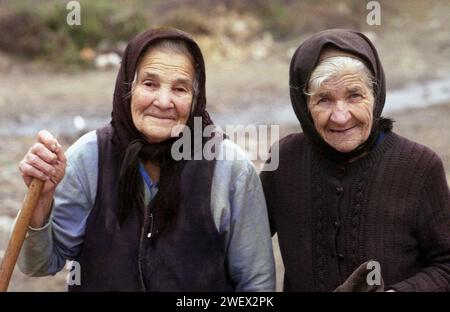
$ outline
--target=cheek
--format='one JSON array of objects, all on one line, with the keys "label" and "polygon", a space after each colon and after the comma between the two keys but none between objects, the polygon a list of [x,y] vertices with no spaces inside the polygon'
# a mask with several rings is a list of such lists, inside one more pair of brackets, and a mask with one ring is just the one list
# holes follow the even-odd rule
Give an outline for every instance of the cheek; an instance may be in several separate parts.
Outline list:
[{"label": "cheek", "polygon": [[137,111],[142,110],[149,106],[152,101],[152,97],[150,92],[143,90],[139,87],[132,93],[132,97],[131,101],[132,105],[132,109],[136,110]]},{"label": "cheek", "polygon": [[139,127],[143,114],[143,112],[148,105],[147,103],[149,103],[148,98],[149,97],[144,94],[146,93],[139,91],[141,90],[136,89],[133,93],[131,99],[131,112],[133,121],[137,127]]},{"label": "cheek", "polygon": [[331,113],[330,111],[316,106],[311,109],[310,110],[311,115],[314,122],[315,128],[320,132],[326,127]]},{"label": "cheek", "polygon": [[189,117],[191,111],[192,101],[192,96],[184,98],[178,100],[177,103],[177,110],[178,116],[180,120],[181,121],[185,123]]},{"label": "cheek", "polygon": [[363,125],[364,129],[370,131],[373,121],[373,104],[369,101],[365,102],[359,104],[361,105],[354,105],[350,110],[351,114]]}]

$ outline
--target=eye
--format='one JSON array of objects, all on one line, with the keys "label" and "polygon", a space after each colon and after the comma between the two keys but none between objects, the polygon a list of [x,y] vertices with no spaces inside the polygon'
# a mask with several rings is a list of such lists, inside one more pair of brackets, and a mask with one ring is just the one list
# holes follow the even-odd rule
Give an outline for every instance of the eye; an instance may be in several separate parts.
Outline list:
[{"label": "eye", "polygon": [[349,99],[352,101],[358,101],[362,99],[362,95],[359,93],[352,93],[351,95],[350,93]]},{"label": "eye", "polygon": [[322,97],[317,100],[317,104],[325,104],[329,102],[331,100],[327,97]]},{"label": "eye", "polygon": [[148,87],[156,87],[157,85],[154,81],[150,80],[147,80],[143,81],[143,84]]},{"label": "eye", "polygon": [[174,87],[173,90],[176,92],[174,93],[180,94],[184,94],[188,92],[188,89],[186,87],[180,86],[176,86],[178,87]]}]

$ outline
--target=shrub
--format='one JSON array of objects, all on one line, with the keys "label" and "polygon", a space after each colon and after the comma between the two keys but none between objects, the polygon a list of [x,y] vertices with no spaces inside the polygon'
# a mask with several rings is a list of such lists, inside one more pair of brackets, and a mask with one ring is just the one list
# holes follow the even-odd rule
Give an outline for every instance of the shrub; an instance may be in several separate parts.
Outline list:
[{"label": "shrub", "polygon": [[49,60],[53,63],[62,64],[84,64],[79,55],[79,50],[88,47],[95,49],[103,41],[115,43],[122,41],[127,41],[146,28],[147,24],[144,13],[141,9],[143,2],[136,0],[119,3],[106,0],[86,1],[79,1],[81,6],[81,25],[68,26],[66,19],[68,12],[65,1],[47,0],[34,2],[33,6],[20,1],[2,4],[3,8],[0,18],[0,29],[2,33],[0,37],[0,49],[24,58],[39,58]]}]

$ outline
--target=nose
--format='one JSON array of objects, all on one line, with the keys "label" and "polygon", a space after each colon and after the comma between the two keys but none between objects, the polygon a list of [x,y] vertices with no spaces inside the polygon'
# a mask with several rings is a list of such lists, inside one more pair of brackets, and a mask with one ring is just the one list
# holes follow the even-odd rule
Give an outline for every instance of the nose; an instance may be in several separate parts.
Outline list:
[{"label": "nose", "polygon": [[156,94],[155,93],[155,98],[153,102],[153,105],[157,106],[161,109],[167,109],[172,107],[172,99],[170,90],[169,90],[166,88],[160,88]]},{"label": "nose", "polygon": [[347,104],[342,101],[338,101],[333,109],[330,119],[333,122],[338,125],[344,125],[351,119],[351,115],[348,109]]}]

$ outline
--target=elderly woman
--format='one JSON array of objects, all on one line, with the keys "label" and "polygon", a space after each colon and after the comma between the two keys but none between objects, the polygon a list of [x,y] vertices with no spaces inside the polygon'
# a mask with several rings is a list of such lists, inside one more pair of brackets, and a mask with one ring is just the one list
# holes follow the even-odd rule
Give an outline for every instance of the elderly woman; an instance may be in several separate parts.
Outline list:
[{"label": "elderly woman", "polygon": [[[279,142],[279,167],[275,172],[263,171],[261,177],[267,202],[272,233],[277,232],[285,269],[284,291],[322,291],[367,289],[371,290],[369,279],[355,277],[352,271],[364,272],[360,265],[370,260],[378,261],[381,274],[380,287],[392,291],[450,291],[450,196],[443,165],[439,157],[428,148],[398,135],[392,132],[392,121],[381,117],[386,94],[384,73],[376,49],[366,36],[355,31],[345,30],[325,30],[307,39],[295,52],[290,67],[290,94],[293,107],[304,133],[291,134]],[[358,280],[368,284],[356,287]],[[349,276],[354,280],[344,283]]]},{"label": "elderly woman", "polygon": [[[38,133],[38,140],[21,162],[20,169],[27,185],[33,176],[46,181],[19,260],[19,266],[23,272],[35,276],[54,274],[63,268],[66,260],[77,260],[81,268],[79,284],[76,279],[69,289],[75,291],[274,291],[274,265],[268,219],[262,187],[255,169],[250,161],[200,160],[175,160],[171,153],[173,143],[183,134],[175,128],[184,125],[192,129],[195,117],[202,118],[204,128],[212,123],[206,110],[205,81],[205,68],[202,54],[198,46],[188,34],[174,29],[157,29],[144,32],[133,39],[126,48],[116,82],[111,123],[103,128],[86,134],[71,146],[65,156],[57,140],[47,130]],[[224,159],[223,153],[244,154],[232,142],[219,135],[221,139],[216,159]],[[211,138],[204,138],[204,144]]]}]

